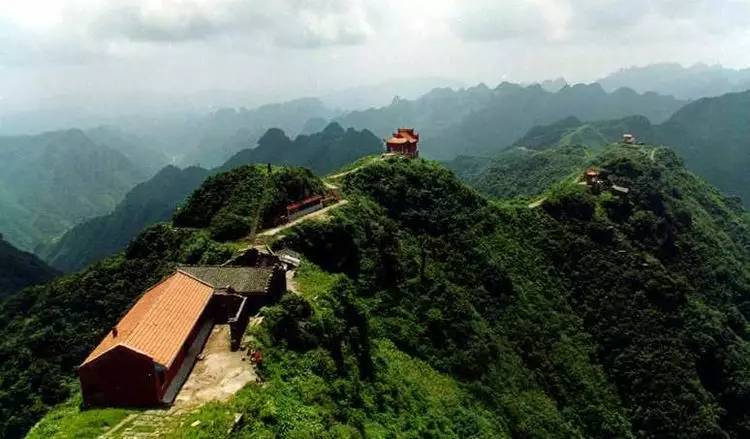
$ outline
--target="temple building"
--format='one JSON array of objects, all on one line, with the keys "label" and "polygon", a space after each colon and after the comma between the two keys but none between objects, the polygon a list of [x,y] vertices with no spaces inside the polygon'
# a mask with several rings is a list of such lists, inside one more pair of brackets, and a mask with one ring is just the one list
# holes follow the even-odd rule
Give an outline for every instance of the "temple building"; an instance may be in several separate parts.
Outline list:
[{"label": "temple building", "polygon": [[399,128],[390,139],[386,140],[386,148],[388,153],[394,153],[403,155],[409,157],[417,157],[419,152],[418,150],[419,134],[412,128]]},{"label": "temple building", "polygon": [[190,373],[195,362],[215,324],[228,324],[230,331],[230,347],[237,349],[251,314],[263,306],[279,299],[286,289],[286,277],[281,264],[271,267],[198,266],[181,266],[171,275],[147,290],[122,318],[105,336],[77,369],[85,406],[151,406],[171,403]]}]

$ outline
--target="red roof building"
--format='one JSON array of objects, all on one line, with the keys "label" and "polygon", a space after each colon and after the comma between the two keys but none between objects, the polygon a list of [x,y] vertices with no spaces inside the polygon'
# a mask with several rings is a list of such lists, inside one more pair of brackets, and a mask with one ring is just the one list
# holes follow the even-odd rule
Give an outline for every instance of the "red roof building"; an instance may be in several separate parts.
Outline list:
[{"label": "red roof building", "polygon": [[210,332],[211,326],[205,318],[208,305],[214,293],[214,287],[185,273],[178,271],[147,291],[89,355],[78,368],[83,398],[86,405],[112,405],[147,406],[161,403],[168,392],[170,385],[184,364],[188,373],[192,365],[184,362],[189,353],[197,355]]},{"label": "red roof building", "polygon": [[410,157],[418,157],[418,150],[419,134],[412,128],[399,128],[390,139],[386,140],[386,148],[388,153],[395,153],[404,155]]},{"label": "red roof building", "polygon": [[283,271],[276,268],[198,266],[185,266],[146,291],[117,324],[107,334],[77,369],[84,403],[88,406],[151,406],[172,402],[183,383],[187,378],[215,323],[229,323],[233,341],[243,333],[250,312],[278,298],[287,289]]}]

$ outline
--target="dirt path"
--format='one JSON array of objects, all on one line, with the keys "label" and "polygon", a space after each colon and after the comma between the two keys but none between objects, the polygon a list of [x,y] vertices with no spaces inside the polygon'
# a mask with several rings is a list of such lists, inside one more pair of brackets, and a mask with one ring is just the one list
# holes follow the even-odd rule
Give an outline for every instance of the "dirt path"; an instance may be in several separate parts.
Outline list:
[{"label": "dirt path", "polygon": [[272,236],[277,234],[282,231],[294,226],[304,221],[315,218],[323,216],[328,212],[333,209],[348,203],[348,200],[344,199],[334,204],[301,217],[295,220],[275,228],[265,230],[257,235],[258,237],[265,236]]},{"label": "dirt path", "polygon": [[360,166],[347,171],[327,177],[326,180],[334,180],[357,171],[362,167]]},{"label": "dirt path", "polygon": [[247,384],[255,381],[257,376],[251,363],[242,350],[233,352],[230,349],[229,325],[215,325],[192,372],[176,397],[173,408],[178,409],[188,409],[197,407],[209,401],[218,400],[222,401],[227,399]]},{"label": "dirt path", "polygon": [[546,197],[544,197],[529,204],[528,203],[528,208],[532,209],[541,206],[541,205],[546,199]]}]

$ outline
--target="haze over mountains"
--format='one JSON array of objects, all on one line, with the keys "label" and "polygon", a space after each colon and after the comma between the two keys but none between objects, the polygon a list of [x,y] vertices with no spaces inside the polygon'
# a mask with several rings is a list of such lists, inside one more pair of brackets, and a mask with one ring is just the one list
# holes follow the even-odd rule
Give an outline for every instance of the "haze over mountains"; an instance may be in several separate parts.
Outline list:
[{"label": "haze over mountains", "polygon": [[[180,166],[197,165],[207,170],[221,165],[242,150],[235,163],[262,162],[302,164],[317,170],[330,169],[327,151],[290,149],[290,140],[264,143],[254,149],[269,128],[278,127],[291,137],[323,131],[331,120],[337,121],[343,129],[353,127],[369,130],[382,139],[398,125],[412,125],[424,132],[421,150],[424,157],[450,160],[460,155],[493,156],[512,144],[520,142],[531,148],[528,137],[534,135],[532,128],[549,124],[574,124],[610,119],[614,123],[605,129],[599,121],[596,130],[584,126],[566,139],[565,143],[606,144],[628,130],[645,137],[652,126],[665,122],[688,101],[651,92],[639,93],[626,88],[606,92],[620,85],[646,90],[659,81],[639,81],[641,77],[660,78],[665,85],[675,70],[686,77],[685,83],[715,83],[714,76],[728,77],[733,84],[739,84],[743,72],[728,69],[655,65],[640,69],[616,72],[596,84],[567,86],[562,78],[528,86],[503,83],[492,89],[482,84],[467,88],[436,88],[415,99],[389,97],[389,104],[364,110],[330,109],[345,100],[346,91],[334,98],[308,98],[261,106],[252,110],[226,108],[206,114],[167,115],[154,119],[125,118],[120,124],[34,136],[4,137],[7,171],[4,186],[0,188],[0,203],[4,208],[0,229],[14,245],[29,250],[36,249],[47,258],[58,252],[51,250],[52,240],[60,241],[63,233],[85,220],[111,212],[133,186],[146,180],[168,163]],[[686,129],[673,128],[670,134],[653,138],[668,144],[677,143],[700,152],[712,140],[730,136],[743,126],[742,105],[736,105],[722,120],[738,119],[733,124],[705,128],[701,134],[688,122],[673,120],[671,126],[684,125]],[[731,175],[743,173],[741,163],[733,169],[709,164],[721,156],[716,154],[706,162],[687,153],[688,166],[704,166],[699,171],[725,190],[749,198]],[[378,91],[401,89],[406,96],[442,80],[428,79],[423,81],[402,81],[352,92],[350,104],[355,108],[366,101],[372,103]],[[39,171],[32,171],[42,157],[51,160],[55,151],[47,147],[26,147],[33,143],[42,144],[53,138],[64,143],[62,159]],[[97,196],[75,190],[76,178],[84,179]],[[353,160],[365,151],[374,151],[374,144],[363,149],[333,163]],[[84,174],[67,175],[63,172],[74,161]],[[545,147],[549,129],[544,129],[538,144]],[[171,201],[160,206],[167,212],[177,200],[167,196]],[[9,181],[24,181],[24,189],[16,189]],[[730,141],[734,145],[743,141],[741,132]],[[85,171],[107,170],[101,173],[85,177]],[[23,156],[35,162],[26,168],[22,160]],[[54,207],[57,202],[66,204],[66,212]],[[24,169],[23,176],[15,176],[13,169]],[[54,195],[60,188],[67,188],[61,196]],[[184,196],[193,186],[187,186],[180,194]],[[92,144],[101,148],[93,156]],[[64,198],[75,192],[75,200]]]},{"label": "haze over mountains", "polygon": [[640,92],[651,91],[674,96],[680,99],[696,99],[717,96],[731,92],[745,91],[750,88],[750,68],[740,69],[726,68],[720,65],[709,65],[700,63],[687,67],[674,63],[662,63],[638,67],[629,67],[610,74],[596,81],[609,91],[613,91],[621,87],[628,87]]},{"label": "haze over mountains", "polygon": [[[641,142],[666,145],[676,150],[685,161],[687,167],[721,189],[726,194],[739,196],[747,207],[750,201],[750,104],[750,91],[731,93],[713,98],[704,98],[690,103],[679,110],[666,121],[655,125],[643,116],[633,116],[620,119],[608,120],[582,121],[574,117],[566,118],[551,124],[534,127],[523,136],[514,142],[513,146],[539,151],[558,146],[584,145],[595,148],[620,141],[623,133],[634,133]],[[464,157],[450,165],[455,169],[462,169],[461,173],[476,174],[482,170],[472,169],[473,162],[488,166],[489,161]],[[494,158],[503,163],[510,155],[504,153]]]},{"label": "haze over mountains", "polygon": [[57,269],[68,272],[80,269],[95,261],[121,250],[144,228],[158,222],[168,220],[177,206],[209,176],[219,171],[255,163],[306,167],[321,175],[327,173],[367,155],[380,153],[382,149],[381,141],[369,131],[345,130],[338,124],[332,123],[318,133],[297,136],[293,141],[281,130],[276,128],[268,130],[260,139],[256,148],[240,151],[219,167],[213,170],[196,167],[181,169],[168,165],[152,178],[131,190],[112,213],[80,223],[58,239],[37,249],[39,255]]}]

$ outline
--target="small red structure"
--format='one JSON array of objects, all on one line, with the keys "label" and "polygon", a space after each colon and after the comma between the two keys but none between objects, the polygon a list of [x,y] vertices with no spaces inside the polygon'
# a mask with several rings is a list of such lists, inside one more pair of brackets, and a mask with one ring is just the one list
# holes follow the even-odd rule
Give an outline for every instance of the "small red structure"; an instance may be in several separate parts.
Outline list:
[{"label": "small red structure", "polygon": [[386,140],[386,148],[388,153],[395,153],[410,157],[418,157],[418,150],[419,134],[412,128],[399,128],[390,139]]},{"label": "small red structure", "polygon": [[286,222],[291,221],[312,212],[324,208],[324,197],[320,195],[316,195],[314,196],[308,197],[300,201],[289,204],[286,208],[286,215],[284,219]]},{"label": "small red structure", "polygon": [[599,172],[593,169],[588,169],[590,170],[587,170],[584,177],[587,185],[592,185],[598,182],[599,178]]},{"label": "small red structure", "polygon": [[289,222],[308,214],[321,209],[340,200],[341,196],[337,189],[333,189],[324,195],[316,195],[308,197],[300,201],[289,204],[286,208],[286,215],[281,218],[281,223]]}]

